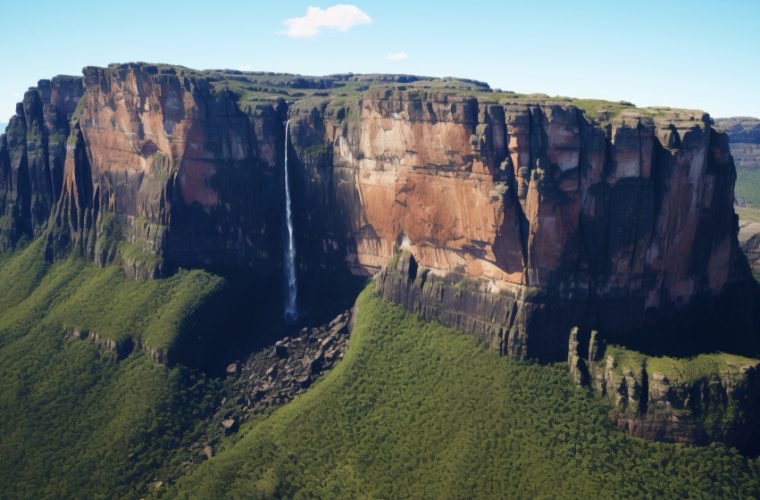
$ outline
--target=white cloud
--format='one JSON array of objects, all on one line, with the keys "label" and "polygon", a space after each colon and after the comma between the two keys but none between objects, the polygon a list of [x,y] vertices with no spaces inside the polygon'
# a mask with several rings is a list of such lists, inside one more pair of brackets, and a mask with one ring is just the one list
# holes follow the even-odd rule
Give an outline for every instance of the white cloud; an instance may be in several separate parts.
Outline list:
[{"label": "white cloud", "polygon": [[408,55],[407,53],[402,51],[402,52],[387,54],[385,57],[386,60],[391,61],[402,61],[408,59]]},{"label": "white cloud", "polygon": [[323,29],[329,29],[344,32],[355,26],[372,23],[371,17],[355,5],[347,4],[339,4],[323,9],[309,6],[305,16],[287,19],[283,22],[287,29],[282,33],[290,37],[299,38],[310,38],[319,35]]},{"label": "white cloud", "polygon": [[239,71],[248,72],[253,72],[254,70],[254,68],[250,65],[244,65],[237,68]]}]

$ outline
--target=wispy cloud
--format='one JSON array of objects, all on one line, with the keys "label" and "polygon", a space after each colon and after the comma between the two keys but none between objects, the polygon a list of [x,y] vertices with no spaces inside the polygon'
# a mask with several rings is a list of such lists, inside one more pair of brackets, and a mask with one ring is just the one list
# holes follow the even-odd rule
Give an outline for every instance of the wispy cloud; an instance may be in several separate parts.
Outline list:
[{"label": "wispy cloud", "polygon": [[287,29],[282,33],[290,37],[299,38],[310,38],[318,36],[324,29],[344,32],[355,26],[373,23],[371,17],[355,5],[347,4],[339,4],[323,9],[309,6],[305,16],[287,19],[283,22]]},{"label": "wispy cloud", "polygon": [[237,68],[239,71],[250,72],[254,71],[254,70],[253,66],[249,65],[243,65]]},{"label": "wispy cloud", "polygon": [[402,61],[408,59],[408,55],[407,53],[402,51],[402,52],[393,53],[385,55],[385,59],[389,61]]}]

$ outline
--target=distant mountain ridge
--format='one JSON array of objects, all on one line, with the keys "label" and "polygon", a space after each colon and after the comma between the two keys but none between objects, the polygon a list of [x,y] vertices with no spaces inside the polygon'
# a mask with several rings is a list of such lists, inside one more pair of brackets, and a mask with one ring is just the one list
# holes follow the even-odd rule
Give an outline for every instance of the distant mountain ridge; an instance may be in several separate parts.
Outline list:
[{"label": "distant mountain ridge", "polygon": [[730,141],[730,149],[735,161],[737,167],[742,168],[760,168],[760,119],[751,117],[732,117],[715,119],[715,124],[722,129],[728,134]]},{"label": "distant mountain ridge", "polygon": [[740,217],[740,223],[739,242],[753,269],[756,273],[760,273],[760,119],[749,117],[734,117],[715,119],[716,126],[724,130],[729,137],[730,142],[729,146],[736,166],[737,178],[735,187],[736,209]]}]

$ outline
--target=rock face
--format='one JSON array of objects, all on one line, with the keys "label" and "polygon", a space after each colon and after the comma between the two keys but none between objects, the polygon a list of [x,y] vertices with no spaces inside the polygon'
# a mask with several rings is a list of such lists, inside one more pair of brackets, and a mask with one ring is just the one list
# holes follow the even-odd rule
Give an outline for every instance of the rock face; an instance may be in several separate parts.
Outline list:
[{"label": "rock face", "polygon": [[239,426],[256,416],[269,411],[290,401],[302,392],[343,358],[349,343],[352,311],[345,311],[324,325],[303,328],[295,334],[288,336],[240,361],[228,365],[221,393],[221,404],[193,448],[192,459],[206,459],[213,455],[213,451],[220,443],[222,435],[236,431]]},{"label": "rock face", "polygon": [[[43,182],[4,181],[4,194],[13,208],[8,226],[36,235],[47,222],[48,253],[52,258],[72,248],[102,264],[118,258],[129,273],[142,279],[165,275],[180,267],[202,267],[227,274],[246,272],[269,284],[281,274],[283,231],[283,148],[289,148],[300,285],[313,293],[339,286],[341,276],[379,274],[379,293],[429,318],[462,327],[508,356],[565,359],[569,327],[596,328],[609,338],[630,341],[667,338],[688,324],[707,329],[705,318],[725,315],[733,331],[754,336],[756,290],[736,239],[737,223],[733,208],[734,167],[726,135],[714,129],[704,112],[636,108],[622,103],[596,103],[584,111],[572,101],[494,92],[479,82],[411,77],[342,75],[320,78],[233,72],[199,72],[181,67],[129,64],[85,69],[83,79],[64,79],[83,96],[77,112],[66,116],[67,145],[59,191],[42,189]],[[20,108],[2,142],[0,172],[12,179],[23,158],[32,166],[29,133],[34,98]],[[284,120],[291,119],[290,137],[284,138]],[[3,231],[11,245],[19,230]],[[690,332],[691,336],[717,339],[715,335]]]},{"label": "rock face", "polygon": [[165,364],[171,363],[167,352],[163,350],[154,348],[143,344],[139,341],[135,344],[131,338],[125,340],[117,341],[94,332],[83,329],[73,328],[68,328],[65,333],[66,337],[79,340],[88,340],[101,350],[105,352],[113,354],[117,359],[123,359],[134,351],[143,352],[156,363]]},{"label": "rock face", "polygon": [[311,328],[304,327],[295,335],[286,337],[256,353],[242,363],[231,364],[226,371],[230,377],[226,380],[225,393],[228,398],[238,401],[238,406],[242,407],[239,418],[246,419],[269,408],[280,405],[288,401],[307,388],[320,376],[342,358],[348,346],[351,312],[347,311],[334,318],[329,324]]},{"label": "rock face", "polygon": [[747,117],[737,117],[735,118],[724,118],[715,120],[716,125],[725,131],[728,135],[730,139],[730,149],[735,161],[737,168],[760,168],[760,119]]},{"label": "rock face", "polygon": [[24,95],[23,101],[16,106],[16,114],[0,136],[0,251],[12,248],[21,240],[27,240],[39,235],[46,224],[52,208],[62,194],[64,165],[67,155],[67,142],[70,132],[70,120],[83,93],[82,78],[61,76],[48,80],[41,80],[36,87],[29,89]]},{"label": "rock face", "polygon": [[113,235],[121,239],[124,268],[131,274],[146,278],[163,275],[179,267],[262,267],[268,263],[268,256],[277,251],[276,239],[266,237],[267,226],[278,226],[280,207],[279,191],[274,189],[278,144],[283,133],[279,124],[283,116],[276,103],[239,110],[235,96],[226,90],[213,87],[207,79],[177,70],[146,65],[129,65],[104,68],[85,68],[83,106],[70,142],[77,148],[68,156],[65,175],[66,189],[53,213],[57,248],[75,243],[83,254],[102,262],[114,258]]},{"label": "rock face", "polygon": [[[382,274],[382,293],[429,318],[439,318],[478,334],[505,354],[555,359],[565,354],[560,332],[574,323],[601,330],[613,338],[626,340],[648,329],[654,338],[658,316],[678,314],[677,309],[698,302],[713,310],[712,299],[745,281],[748,273],[735,240],[732,185],[735,175],[725,135],[710,128],[709,117],[681,112],[650,117],[622,114],[603,127],[588,122],[582,112],[570,106],[492,105],[476,103],[462,137],[471,133],[471,158],[451,158],[453,165],[436,165],[396,153],[385,152],[370,165],[360,162],[359,181],[368,218],[372,216],[371,197],[384,186],[387,198],[377,206],[388,206],[404,215],[368,221],[381,240],[390,240],[394,230],[398,244],[410,253],[410,264],[401,259]],[[417,137],[439,137],[443,132],[406,132],[406,150],[417,151],[436,147],[434,141],[413,140]],[[408,125],[423,128],[430,122],[441,121],[441,112]],[[466,286],[450,286],[467,278],[481,279]],[[422,110],[436,110],[433,103],[420,102]],[[402,97],[394,113],[401,114],[405,103]],[[379,134],[377,141],[387,147],[386,136]],[[752,293],[750,284],[739,296]],[[371,152],[360,155],[367,162]],[[381,130],[393,129],[389,122]]]},{"label": "rock face", "polygon": [[646,356],[636,352],[617,347],[604,348],[594,331],[586,339],[577,327],[570,332],[568,359],[571,373],[577,382],[591,388],[594,393],[611,402],[610,416],[619,427],[631,434],[653,440],[691,444],[705,444],[712,441],[721,441],[749,452],[756,452],[760,447],[760,431],[757,424],[760,413],[760,360],[725,354],[709,354],[690,359]]}]

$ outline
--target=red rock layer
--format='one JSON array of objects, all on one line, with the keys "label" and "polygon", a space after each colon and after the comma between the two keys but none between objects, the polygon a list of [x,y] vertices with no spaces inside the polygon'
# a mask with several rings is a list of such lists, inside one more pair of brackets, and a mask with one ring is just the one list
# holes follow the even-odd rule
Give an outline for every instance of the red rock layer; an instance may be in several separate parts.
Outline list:
[{"label": "red rock layer", "polygon": [[[41,219],[52,211],[51,254],[77,244],[83,253],[105,263],[119,254],[129,273],[146,278],[168,273],[179,267],[203,267],[228,273],[244,270],[273,277],[282,263],[284,120],[290,118],[294,209],[301,284],[319,289],[333,284],[340,270],[362,275],[376,274],[401,250],[406,253],[378,279],[380,293],[428,317],[464,328],[508,355],[562,359],[566,355],[569,326],[594,327],[614,336],[669,335],[670,330],[689,331],[675,319],[701,322],[696,312],[725,312],[743,328],[754,327],[752,309],[734,298],[752,301],[751,277],[736,241],[737,225],[732,205],[735,174],[726,136],[712,128],[710,118],[700,112],[626,109],[599,125],[570,103],[489,94],[476,86],[469,92],[380,81],[360,96],[295,98],[292,103],[252,101],[234,90],[234,79],[220,86],[218,78],[183,68],[130,64],[84,69],[82,104],[70,131],[61,194],[34,185],[28,192],[43,193],[52,209],[39,209]],[[19,171],[17,117],[7,138],[0,140],[0,172]],[[3,191],[16,198],[23,191],[12,186]],[[27,146],[26,163],[34,157]]]},{"label": "red rock layer", "polygon": [[[354,109],[334,110],[328,105],[319,110],[296,106],[295,142],[304,153],[322,140],[331,154],[319,161],[304,161],[305,178],[319,177],[319,169],[333,168],[332,189],[342,192],[337,198],[359,205],[360,209],[345,209],[350,214],[345,234],[332,235],[332,240],[348,239],[345,257],[354,272],[377,273],[395,252],[406,251],[410,260],[386,271],[380,279],[381,294],[429,317],[466,329],[506,354],[560,359],[565,355],[566,333],[573,324],[602,328],[611,336],[629,336],[651,326],[654,337],[664,330],[689,328],[688,313],[666,328],[662,318],[690,307],[719,313],[716,299],[737,286],[752,296],[746,265],[736,242],[736,221],[732,206],[735,173],[725,134],[713,130],[709,116],[695,111],[625,112],[603,127],[590,122],[582,111],[571,105],[514,102],[497,104],[487,98],[408,90],[379,89],[366,95]],[[745,305],[736,304],[745,326],[755,321]],[[462,287],[466,279],[477,280]]]}]

